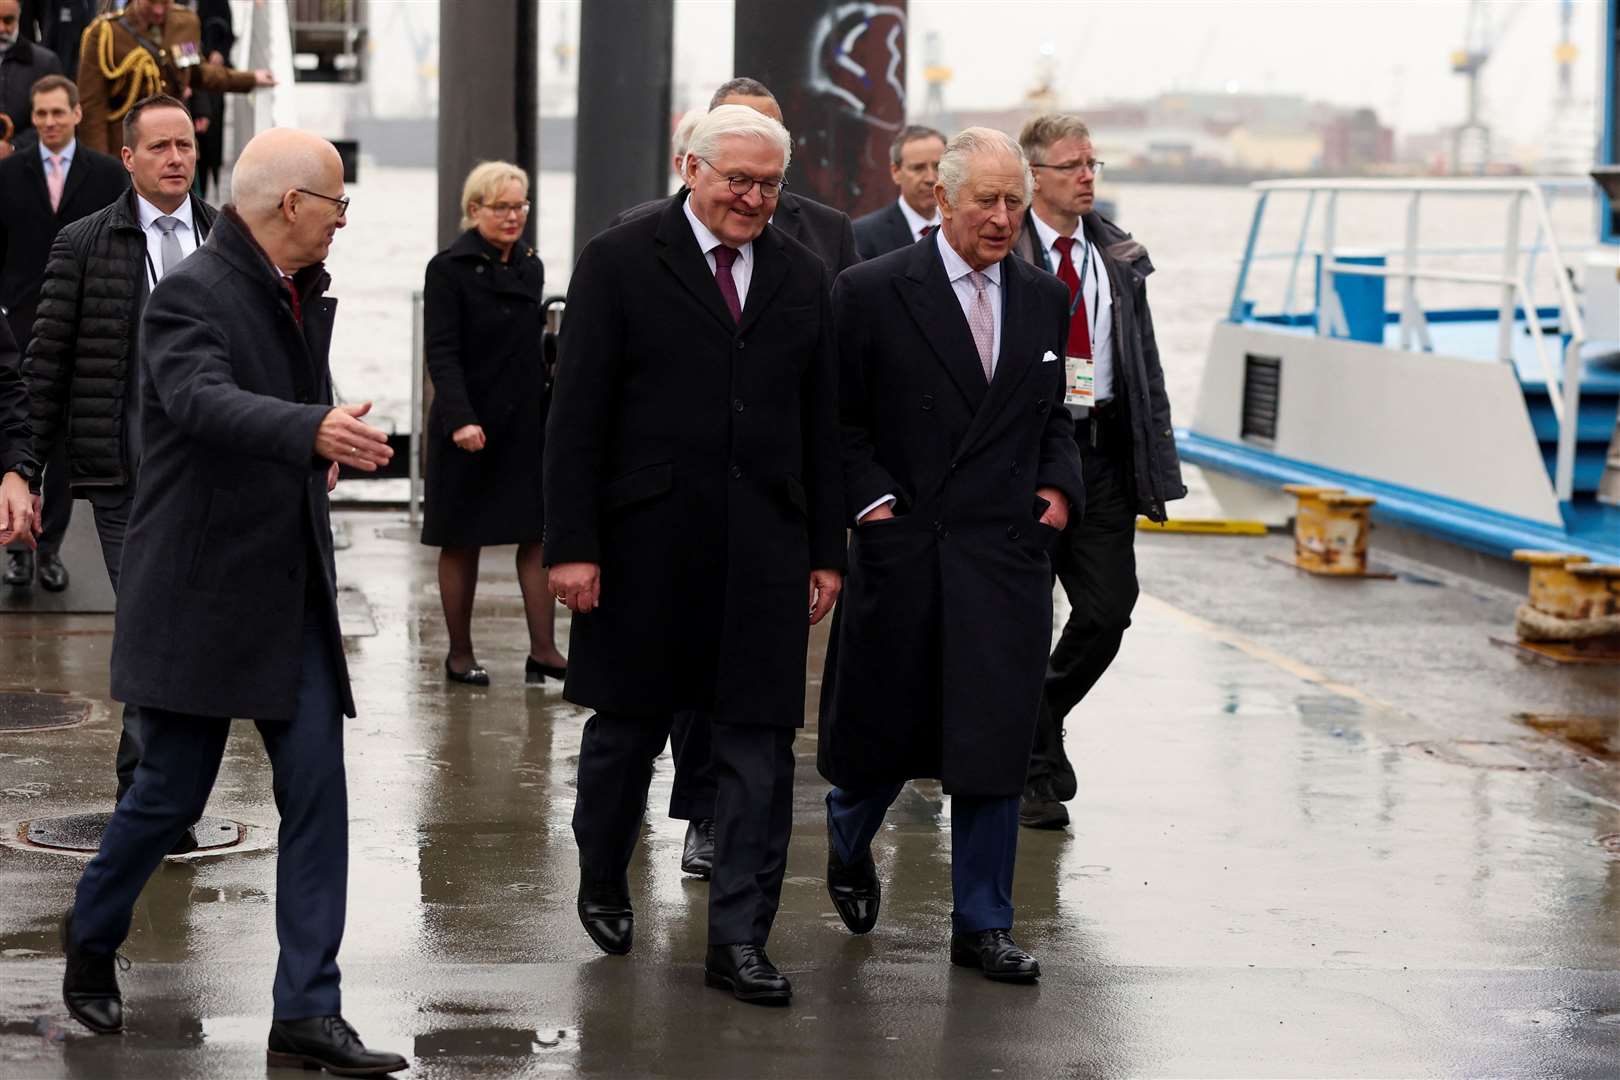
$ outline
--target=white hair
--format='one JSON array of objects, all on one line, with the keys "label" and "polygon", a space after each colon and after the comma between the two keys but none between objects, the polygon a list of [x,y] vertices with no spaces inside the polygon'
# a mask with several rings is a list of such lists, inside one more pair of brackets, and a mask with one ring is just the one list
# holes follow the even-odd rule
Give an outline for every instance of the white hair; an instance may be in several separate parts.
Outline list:
[{"label": "white hair", "polygon": [[692,133],[698,124],[707,114],[707,110],[695,107],[684,114],[674,129],[671,140],[671,148],[672,158],[678,162],[676,169],[677,175],[682,175],[684,170],[684,162],[691,140]]},{"label": "white hair", "polygon": [[791,158],[792,140],[786,128],[780,123],[747,106],[735,105],[719,105],[701,117],[691,133],[686,153],[707,159],[716,156],[721,141],[729,138],[746,137],[769,143],[782,151],[784,172]]},{"label": "white hair", "polygon": [[959,132],[948,141],[939,165],[939,180],[945,191],[947,203],[956,207],[958,191],[968,178],[970,161],[979,156],[1009,157],[1017,161],[1023,179],[1025,204],[1031,200],[1033,188],[1033,178],[1026,155],[1016,140],[1001,130],[984,127],[968,127]]}]

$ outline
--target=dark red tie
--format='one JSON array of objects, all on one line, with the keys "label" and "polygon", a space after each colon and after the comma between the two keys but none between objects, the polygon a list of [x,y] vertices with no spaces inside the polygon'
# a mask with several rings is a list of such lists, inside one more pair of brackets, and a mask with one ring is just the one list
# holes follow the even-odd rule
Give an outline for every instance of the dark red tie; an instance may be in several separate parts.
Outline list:
[{"label": "dark red tie", "polygon": [[729,311],[735,321],[740,323],[742,306],[731,270],[739,253],[737,249],[722,245],[712,250],[715,260],[715,279]]},{"label": "dark red tie", "polygon": [[302,328],[301,302],[294,282],[291,277],[283,276],[281,282],[289,296],[292,313],[298,325]]},{"label": "dark red tie", "polygon": [[921,227],[919,231],[919,238],[925,238],[932,234],[937,227],[937,225],[929,224]]},{"label": "dark red tie", "polygon": [[1060,251],[1060,260],[1057,275],[1069,288],[1073,308],[1066,355],[1083,358],[1091,358],[1091,349],[1087,313],[1083,297],[1076,299],[1080,289],[1080,279],[1072,258],[1072,249],[1077,241],[1072,237],[1058,237],[1053,245]]}]

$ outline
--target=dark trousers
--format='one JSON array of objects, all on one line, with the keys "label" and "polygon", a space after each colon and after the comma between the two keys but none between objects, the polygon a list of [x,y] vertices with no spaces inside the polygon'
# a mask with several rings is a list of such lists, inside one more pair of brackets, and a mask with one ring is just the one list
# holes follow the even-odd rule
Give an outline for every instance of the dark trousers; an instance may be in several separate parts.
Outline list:
[{"label": "dark trousers", "polygon": [[[93,489],[89,497],[107,574],[116,598],[120,577],[121,556],[134,498],[133,487]],[[142,752],[141,710],[138,706],[125,704],[122,715],[122,728],[116,756],[117,791],[115,801],[121,801],[132,785]]]},{"label": "dark trousers", "polygon": [[[709,891],[709,944],[766,943],[778,907],[791,828],[794,728],[713,723],[708,725],[711,765],[717,790],[715,856]],[[603,889],[628,895],[628,869],[639,833],[655,759],[669,737],[675,716],[632,716],[598,713],[587,722],[581,746],[573,827],[580,855],[582,889]]]},{"label": "dark trousers", "polygon": [[1136,511],[1130,476],[1131,447],[1127,423],[1120,421],[1105,427],[1100,447],[1091,447],[1084,426],[1080,437],[1086,503],[1084,516],[1067,527],[1053,555],[1054,571],[1069,600],[1071,612],[1050,657],[1031,755],[1028,783],[1031,788],[1047,788],[1059,801],[1075,798],[1078,778],[1063,748],[1063,721],[1094,685],[1116,656],[1139,593],[1134,552]]},{"label": "dark trousers", "polygon": [[711,759],[711,720],[707,713],[687,710],[676,713],[671,731],[670,744],[675,770],[669,808],[669,817],[688,821],[714,819],[716,815],[717,789]]},{"label": "dark trousers", "polygon": [[[280,950],[273,990],[275,1019],[286,1020],[340,1013],[340,974],[336,959],[344,930],[348,865],[346,777],[343,760],[343,723],[335,664],[328,631],[314,623],[305,627],[297,711],[289,722],[257,722],[272,767],[273,787],[279,818],[275,923]],[[75,942],[94,952],[111,953],[128,935],[134,904],[148,879],[185,830],[201,815],[217,775],[231,721],[146,708],[145,747],[130,791],[119,803],[104,834],[100,849],[79,880],[72,912]]]},{"label": "dark trousers", "polygon": [[[984,797],[953,795],[951,807],[951,849],[953,900],[952,925],[954,933],[970,933],[990,929],[1010,929],[1013,923],[1012,887],[1018,834],[1019,797]],[[903,784],[851,791],[834,786],[827,796],[828,813],[840,857],[848,864],[867,850]]]}]

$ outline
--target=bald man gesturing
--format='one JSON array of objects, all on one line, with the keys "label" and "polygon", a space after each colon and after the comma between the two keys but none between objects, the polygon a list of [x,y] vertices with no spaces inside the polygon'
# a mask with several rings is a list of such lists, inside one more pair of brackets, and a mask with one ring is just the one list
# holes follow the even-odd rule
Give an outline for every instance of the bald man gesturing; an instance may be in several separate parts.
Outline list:
[{"label": "bald man gesturing", "polygon": [[143,464],[125,549],[112,659],[112,695],[141,707],[149,736],[132,786],[118,806],[64,921],[64,1000],[74,1016],[97,1033],[119,1032],[124,1022],[114,953],[127,935],[136,898],[173,843],[202,813],[220,765],[231,717],[255,719],[268,753],[279,815],[276,919],[279,946],[268,1064],[325,1069],[353,1076],[380,1075],[407,1067],[402,1056],[368,1051],[342,1018],[337,956],[345,923],[348,849],[342,717],[355,715],[338,625],[327,495],[340,462],[370,472],[391,457],[384,434],[359,420],[369,406],[332,406],[328,359],[335,305],[322,264],[347,211],[341,162],[330,143],[303,132],[279,129],[261,133],[245,147],[232,176],[232,197],[202,249],[161,280],[146,307],[141,330]]}]

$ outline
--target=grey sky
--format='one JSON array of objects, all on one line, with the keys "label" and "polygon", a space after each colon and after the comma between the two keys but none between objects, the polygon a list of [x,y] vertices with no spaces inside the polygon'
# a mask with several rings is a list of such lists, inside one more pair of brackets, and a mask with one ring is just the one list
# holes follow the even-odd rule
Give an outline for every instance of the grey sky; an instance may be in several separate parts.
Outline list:
[{"label": "grey sky", "polygon": [[[918,102],[924,92],[922,44],[929,30],[941,34],[943,60],[956,74],[945,95],[955,107],[1015,105],[1031,84],[1041,42],[1051,41],[1058,55],[1064,98],[1081,105],[1107,97],[1144,97],[1170,89],[1217,90],[1227,87],[1301,94],[1341,103],[1371,105],[1402,134],[1457,124],[1465,106],[1464,80],[1450,72],[1450,54],[1463,46],[1468,0],[968,0],[910,0],[909,93]],[[1558,40],[1559,4],[1556,0],[1493,0],[1487,6],[1493,20],[1514,19],[1485,70],[1486,117],[1508,140],[1531,142],[1548,121],[1555,84],[1554,51]],[[732,3],[728,0],[677,0],[676,82],[712,86],[730,75]],[[1601,3],[1585,0],[1575,5],[1576,93],[1589,101],[1596,97],[1598,71],[1595,52]]]}]

